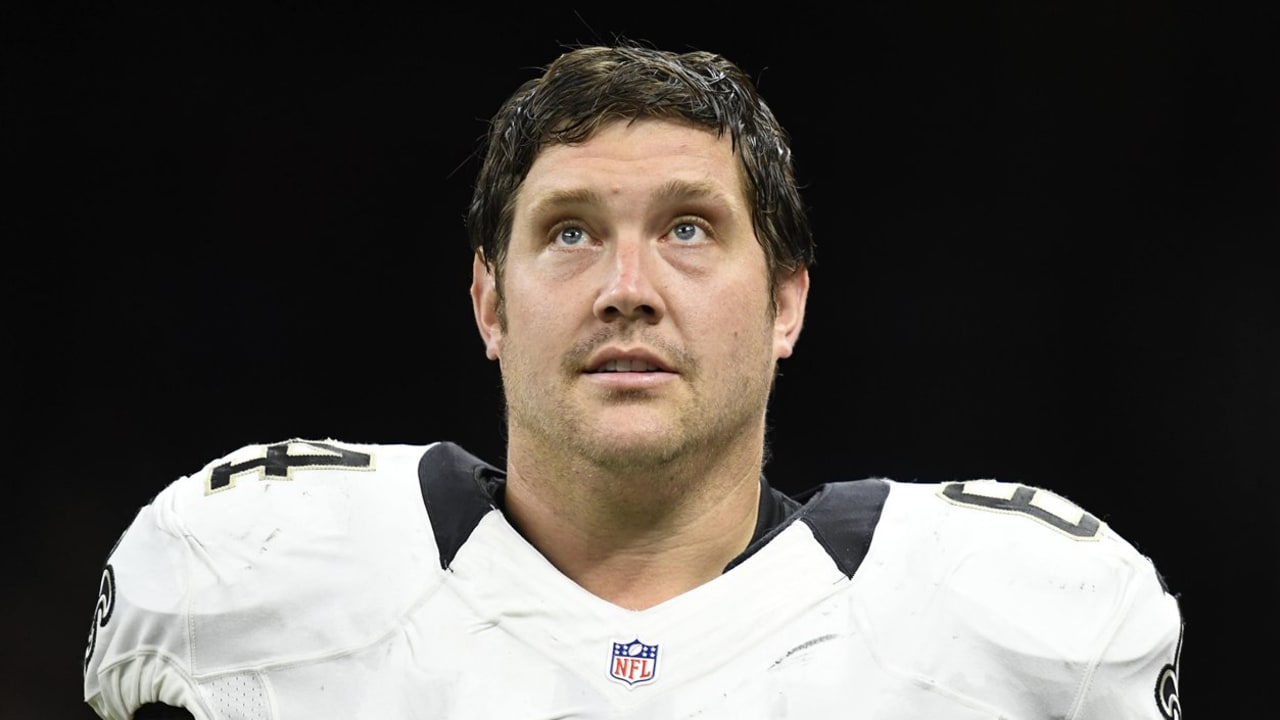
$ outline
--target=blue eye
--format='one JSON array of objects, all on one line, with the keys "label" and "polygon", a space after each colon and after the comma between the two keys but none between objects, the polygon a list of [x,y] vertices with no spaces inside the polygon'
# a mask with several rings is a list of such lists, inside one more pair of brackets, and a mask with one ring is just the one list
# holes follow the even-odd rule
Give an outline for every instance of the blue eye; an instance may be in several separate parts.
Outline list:
[{"label": "blue eye", "polygon": [[699,239],[702,229],[697,224],[691,223],[679,223],[672,228],[671,235],[676,239],[682,241],[691,241]]},{"label": "blue eye", "polygon": [[568,226],[557,231],[556,236],[556,241],[561,244],[567,246],[575,246],[581,244],[586,237],[585,231],[578,227],[572,226]]}]

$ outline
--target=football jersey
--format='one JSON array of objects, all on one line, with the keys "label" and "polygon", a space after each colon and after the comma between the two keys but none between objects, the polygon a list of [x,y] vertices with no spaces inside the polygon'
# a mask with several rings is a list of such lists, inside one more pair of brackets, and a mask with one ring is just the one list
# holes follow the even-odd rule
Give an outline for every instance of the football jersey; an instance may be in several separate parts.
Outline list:
[{"label": "football jersey", "polygon": [[717,578],[646,610],[627,610],[592,595],[557,570],[510,524],[502,511],[504,474],[450,443],[416,446],[294,441],[243,448],[166,487],[143,508],[107,558],[84,661],[85,700],[103,719],[128,720],[139,706],[154,701],[187,708],[196,720],[376,719],[645,720],[772,718],[887,720],[1135,720],[1180,719],[1177,683],[1182,624],[1179,608],[1150,561],[1094,515],[1044,489],[990,480],[933,484],[870,479],[825,484],[792,499],[762,483],[761,521],[750,547]]}]

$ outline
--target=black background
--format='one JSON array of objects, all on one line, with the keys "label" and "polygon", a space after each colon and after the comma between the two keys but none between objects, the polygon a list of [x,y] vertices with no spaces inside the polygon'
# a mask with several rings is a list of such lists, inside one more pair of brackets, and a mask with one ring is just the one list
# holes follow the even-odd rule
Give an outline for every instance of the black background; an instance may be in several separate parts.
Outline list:
[{"label": "black background", "polygon": [[1275,713],[1278,554],[1270,480],[1280,432],[1280,299],[1270,247],[1280,237],[1275,10],[1186,10],[1159,3],[882,3],[819,11],[796,5],[708,10],[651,6],[629,11],[563,8],[378,11],[328,3],[301,9],[263,3],[246,12],[149,4],[43,5],[1,10],[3,100],[4,219],[6,494],[4,717],[90,718],[80,699],[80,661],[103,558],[134,512],[166,483],[243,444],[301,437],[420,443],[449,438],[500,464],[503,450],[497,367],[485,361],[468,306],[470,256],[461,224],[484,122],[510,90],[569,45],[628,37],[672,49],[714,49],[747,68],[790,133],[819,243],[807,324],[795,357],[784,362],[772,411],[770,479],[791,491],[829,480],[881,475],[910,480],[996,477],[1052,487],[1100,515],[1155,561],[1181,599],[1188,626],[1181,687],[1192,717],[1262,717]]}]

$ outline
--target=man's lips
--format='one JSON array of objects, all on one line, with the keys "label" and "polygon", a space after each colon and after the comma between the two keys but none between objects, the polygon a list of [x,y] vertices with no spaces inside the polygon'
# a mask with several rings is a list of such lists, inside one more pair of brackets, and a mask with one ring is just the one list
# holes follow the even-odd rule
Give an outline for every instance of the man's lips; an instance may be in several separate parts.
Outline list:
[{"label": "man's lips", "polygon": [[614,359],[606,362],[601,366],[594,370],[588,370],[588,372],[598,373],[619,372],[653,372],[659,370],[658,366],[643,360]]},{"label": "man's lips", "polygon": [[664,355],[645,347],[628,347],[610,344],[599,348],[589,354],[582,368],[580,377],[590,385],[611,393],[621,392],[631,394],[657,390],[677,381],[683,375],[675,369],[686,365],[668,361]]},{"label": "man's lips", "polygon": [[642,350],[627,351],[608,349],[596,353],[589,359],[584,370],[587,374],[610,373],[674,373],[671,365],[655,354]]}]

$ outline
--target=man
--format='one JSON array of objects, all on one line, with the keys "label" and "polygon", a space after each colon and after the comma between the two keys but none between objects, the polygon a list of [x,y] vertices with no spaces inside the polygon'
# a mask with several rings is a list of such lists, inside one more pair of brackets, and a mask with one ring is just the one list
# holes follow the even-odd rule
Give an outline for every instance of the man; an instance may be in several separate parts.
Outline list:
[{"label": "man", "polygon": [[500,364],[508,419],[508,463],[499,471],[447,442],[420,448],[296,440],[241,449],[172,484],[143,509],[107,562],[85,660],[86,701],[104,718],[193,717],[199,720],[303,718],[1074,718],[1179,718],[1180,611],[1150,562],[1097,518],[1046,490],[990,481],[913,485],[877,479],[827,484],[793,500],[763,480],[766,407],[778,361],[795,349],[804,318],[813,248],[791,165],[788,138],[745,74],[719,55],[619,47],[578,48],[513,93],[494,118],[467,223],[475,252],[471,300],[487,356]]}]

